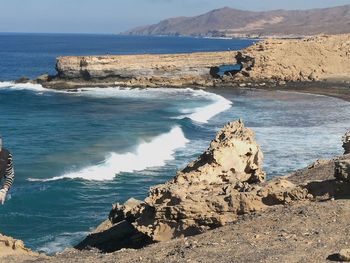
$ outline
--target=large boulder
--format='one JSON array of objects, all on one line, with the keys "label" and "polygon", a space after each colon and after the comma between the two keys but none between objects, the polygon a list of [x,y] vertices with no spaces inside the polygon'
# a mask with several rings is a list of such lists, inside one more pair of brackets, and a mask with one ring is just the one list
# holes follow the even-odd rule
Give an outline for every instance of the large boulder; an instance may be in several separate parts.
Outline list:
[{"label": "large boulder", "polygon": [[145,243],[170,240],[177,237],[193,235],[236,221],[239,215],[263,210],[269,206],[289,203],[304,198],[308,195],[306,190],[288,181],[280,179],[265,183],[265,173],[262,168],[263,160],[263,155],[260,148],[256,142],[254,132],[244,126],[241,120],[226,124],[223,129],[219,131],[207,150],[185,168],[177,173],[174,179],[169,182],[151,188],[149,195],[143,202],[131,199],[124,204],[115,204],[109,216],[109,221],[104,223],[99,227],[100,231],[94,233],[87,237],[77,248],[82,249],[90,247],[96,247],[107,252],[126,247],[140,247],[140,241]]}]

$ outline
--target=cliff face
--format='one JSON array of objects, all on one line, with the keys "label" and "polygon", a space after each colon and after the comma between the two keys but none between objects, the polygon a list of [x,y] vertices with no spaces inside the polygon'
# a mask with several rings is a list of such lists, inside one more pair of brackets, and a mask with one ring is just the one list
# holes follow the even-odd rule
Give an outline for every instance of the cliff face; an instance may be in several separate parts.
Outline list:
[{"label": "cliff face", "polygon": [[341,79],[345,79],[350,80],[350,34],[345,35],[323,36],[312,37],[300,40],[267,40],[256,44],[244,50],[243,53],[255,59],[255,65],[252,70],[240,76],[243,79],[248,77],[255,80],[266,79],[292,81],[307,81]]},{"label": "cliff face", "polygon": [[[308,82],[315,81],[350,81],[350,34],[345,35],[320,36],[296,40],[279,40],[273,39],[260,42],[239,52],[228,51],[224,52],[215,52],[184,54],[152,55],[91,56],[77,57],[58,57],[57,62],[57,76],[52,79],[41,76],[37,81],[47,87],[60,88],[71,88],[95,86],[162,87],[186,87],[190,86],[203,87],[238,86],[240,82],[251,82],[255,83],[287,81],[294,82],[304,81]],[[243,61],[248,57],[253,59],[255,63],[250,63],[248,68],[243,65],[243,70],[238,73],[234,72],[228,73],[221,77],[211,76],[212,69],[222,65],[231,65]]]},{"label": "cliff face", "polygon": [[108,82],[112,85],[147,86],[157,85],[164,86],[169,85],[173,86],[190,84],[204,82],[209,79],[209,68],[222,63],[229,64],[233,61],[234,52],[209,52],[205,53],[180,54],[164,55],[145,55],[95,56],[73,57],[58,57],[56,67],[58,73],[57,78],[66,82],[73,81]]}]

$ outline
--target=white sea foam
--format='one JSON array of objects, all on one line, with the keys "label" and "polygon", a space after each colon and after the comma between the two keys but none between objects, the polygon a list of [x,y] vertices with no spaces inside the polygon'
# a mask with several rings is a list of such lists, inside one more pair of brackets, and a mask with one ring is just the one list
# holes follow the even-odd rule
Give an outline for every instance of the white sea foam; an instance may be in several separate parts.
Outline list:
[{"label": "white sea foam", "polygon": [[209,101],[209,105],[199,107],[182,109],[181,112],[184,114],[176,118],[180,119],[186,117],[191,119],[197,122],[206,123],[213,117],[224,111],[228,110],[232,106],[232,102],[219,95],[202,90],[196,90],[188,88],[186,89],[162,88],[133,89],[127,88],[88,88],[84,89],[78,89],[76,94],[80,96],[88,96],[98,98],[111,98],[115,97],[124,98],[142,98],[149,99],[161,97],[173,99],[176,95],[195,100],[197,100],[201,98]]},{"label": "white sea foam", "polygon": [[27,83],[23,83],[5,82],[0,82],[0,88],[6,88],[16,90],[30,90],[35,92],[39,92],[50,91],[39,84]]},{"label": "white sea foam", "polygon": [[50,255],[53,254],[63,251],[65,248],[74,246],[79,240],[81,240],[89,234],[89,232],[82,231],[80,232],[65,232],[60,234],[52,239],[52,236],[48,236],[41,238],[45,241],[47,240],[43,246],[36,249],[40,252],[43,252]]},{"label": "white sea foam", "polygon": [[221,96],[216,94],[211,93],[201,90],[198,90],[194,91],[196,96],[201,96],[208,99],[212,101],[212,103],[208,105],[203,107],[199,107],[192,109],[183,109],[182,112],[187,114],[178,117],[180,118],[187,117],[195,121],[203,123],[207,123],[211,118],[231,108],[232,104],[232,102]]},{"label": "white sea foam", "polygon": [[156,167],[165,165],[165,162],[174,159],[174,154],[176,150],[185,146],[188,141],[185,137],[181,127],[176,126],[169,132],[156,137],[151,142],[144,142],[140,144],[135,152],[129,152],[120,154],[118,153],[111,153],[105,161],[99,164],[87,167],[77,171],[73,171],[60,176],[48,179],[27,179],[30,181],[50,181],[68,178],[72,179],[79,178],[89,180],[103,181],[104,180],[112,180],[116,174],[123,172],[128,172],[141,171],[151,167]]},{"label": "white sea foam", "polygon": [[130,88],[111,87],[103,88],[84,88],[76,89],[74,92],[70,91],[46,89],[41,84],[5,82],[0,82],[0,88],[6,88],[14,90],[28,90],[42,94],[45,92],[65,93],[74,96],[84,96],[98,98],[139,98],[150,99],[159,98],[159,97],[172,99],[177,95],[195,99],[202,98],[212,102],[208,105],[201,107],[183,109],[180,111],[184,114],[178,117],[180,119],[186,117],[198,122],[207,123],[209,119],[222,112],[228,109],[232,106],[232,102],[219,95],[202,90],[196,90],[188,88],[186,89],[162,88],[146,88],[148,89]]}]

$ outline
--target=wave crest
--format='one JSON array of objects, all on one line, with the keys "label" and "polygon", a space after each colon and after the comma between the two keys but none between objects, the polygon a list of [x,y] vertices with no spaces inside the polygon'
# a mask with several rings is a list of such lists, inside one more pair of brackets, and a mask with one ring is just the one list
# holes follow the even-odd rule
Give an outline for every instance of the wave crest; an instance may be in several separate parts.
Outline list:
[{"label": "wave crest", "polygon": [[141,171],[151,167],[164,166],[165,162],[174,159],[174,154],[176,150],[185,146],[188,141],[180,127],[176,126],[169,132],[156,137],[150,142],[145,142],[140,144],[135,152],[129,152],[121,154],[117,153],[111,153],[105,161],[100,164],[84,168],[78,171],[70,172],[66,174],[48,179],[37,179],[29,178],[28,181],[53,181],[67,178],[70,179],[75,179],[80,178],[80,179],[100,181],[111,180],[118,174],[122,172],[130,172]]}]

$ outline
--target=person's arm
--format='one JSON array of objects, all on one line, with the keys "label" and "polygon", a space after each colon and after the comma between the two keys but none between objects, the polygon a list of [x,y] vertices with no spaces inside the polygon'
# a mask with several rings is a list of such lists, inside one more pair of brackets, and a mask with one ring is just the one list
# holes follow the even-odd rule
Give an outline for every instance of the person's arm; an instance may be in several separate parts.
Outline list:
[{"label": "person's arm", "polygon": [[3,190],[4,188],[7,192],[10,189],[13,183],[15,175],[14,173],[13,160],[11,153],[10,153],[8,158],[8,162],[5,175],[5,181],[3,186]]},{"label": "person's arm", "polygon": [[14,179],[14,172],[12,155],[10,153],[9,155],[8,162],[5,175],[5,181],[3,186],[1,190],[0,191],[0,203],[3,205],[6,199],[6,196],[8,191],[11,187],[13,183]]}]

